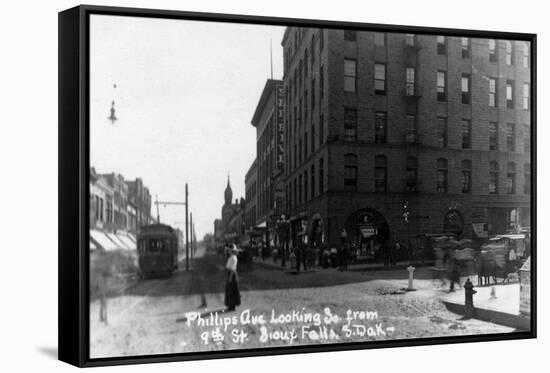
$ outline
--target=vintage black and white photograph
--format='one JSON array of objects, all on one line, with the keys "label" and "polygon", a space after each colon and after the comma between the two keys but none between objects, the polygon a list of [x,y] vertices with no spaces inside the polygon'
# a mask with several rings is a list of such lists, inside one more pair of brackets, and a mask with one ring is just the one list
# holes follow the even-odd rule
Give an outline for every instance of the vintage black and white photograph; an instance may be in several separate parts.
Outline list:
[{"label": "vintage black and white photograph", "polygon": [[493,38],[422,31],[411,33],[364,27],[359,29],[93,14],[89,17],[89,249],[88,333],[90,359],[351,343],[485,335],[504,335],[531,331],[532,175],[532,46],[529,40]]}]

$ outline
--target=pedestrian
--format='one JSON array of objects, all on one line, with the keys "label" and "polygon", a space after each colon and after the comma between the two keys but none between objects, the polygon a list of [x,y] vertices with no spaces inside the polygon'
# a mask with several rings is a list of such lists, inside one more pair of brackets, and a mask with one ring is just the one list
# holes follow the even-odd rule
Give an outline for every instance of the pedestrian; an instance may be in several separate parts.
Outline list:
[{"label": "pedestrian", "polygon": [[236,306],[238,306],[241,304],[239,288],[239,283],[237,271],[238,260],[237,256],[238,250],[234,245],[230,252],[230,255],[226,265],[227,275],[226,281],[225,296],[224,304],[226,305],[228,311],[234,311]]},{"label": "pedestrian", "polygon": [[349,250],[349,248],[347,244],[347,242],[343,247],[342,257],[343,263],[342,262],[343,266],[342,267],[344,271],[347,271],[348,269]]},{"label": "pedestrian", "polygon": [[296,272],[299,273],[300,273],[300,268],[302,260],[302,255],[301,244],[297,244],[296,249],[295,247],[296,265]]},{"label": "pedestrian", "polygon": [[301,246],[301,257],[304,270],[305,273],[307,270],[307,266],[308,256],[309,251],[306,244],[304,242]]}]

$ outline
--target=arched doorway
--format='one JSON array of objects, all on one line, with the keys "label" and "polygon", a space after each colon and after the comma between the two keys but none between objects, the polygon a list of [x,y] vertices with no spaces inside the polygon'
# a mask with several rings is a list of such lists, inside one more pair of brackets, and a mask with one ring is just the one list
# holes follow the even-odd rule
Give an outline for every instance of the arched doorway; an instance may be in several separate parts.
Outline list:
[{"label": "arched doorway", "polygon": [[384,256],[384,248],[388,246],[388,242],[390,237],[389,227],[385,218],[378,211],[368,208],[358,210],[351,214],[346,221],[345,228],[348,235],[348,241],[352,250],[351,254],[359,259],[376,260],[383,260]]},{"label": "arched doorway", "polygon": [[444,219],[443,226],[444,232],[450,233],[454,233],[458,237],[463,233],[464,227],[464,220],[462,214],[456,209],[451,209],[445,214]]}]

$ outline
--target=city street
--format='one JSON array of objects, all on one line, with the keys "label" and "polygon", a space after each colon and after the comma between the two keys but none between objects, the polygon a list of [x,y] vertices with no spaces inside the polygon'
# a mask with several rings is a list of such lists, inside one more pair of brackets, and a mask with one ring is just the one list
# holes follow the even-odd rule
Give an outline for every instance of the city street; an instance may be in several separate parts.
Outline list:
[{"label": "city street", "polygon": [[[205,323],[217,319],[208,311],[224,309],[225,258],[218,255],[202,255],[200,249],[191,265],[190,271],[186,273],[184,263],[171,278],[142,280],[131,285],[119,295],[110,297],[108,303],[108,325],[98,322],[99,302],[93,299],[90,311],[90,353],[92,358],[112,356],[152,354],[263,347],[392,339],[512,332],[513,329],[473,319],[463,321],[461,316],[449,312],[438,299],[447,289],[438,278],[433,280],[430,270],[421,268],[415,272],[414,291],[406,292],[408,272],[403,269],[341,272],[335,269],[316,269],[300,274],[295,274],[272,265],[254,263],[252,271],[240,271],[241,306],[234,312],[219,313],[218,324],[198,324],[198,312]],[[319,324],[299,317],[319,313],[323,319]],[[207,307],[200,307],[204,300]]]}]

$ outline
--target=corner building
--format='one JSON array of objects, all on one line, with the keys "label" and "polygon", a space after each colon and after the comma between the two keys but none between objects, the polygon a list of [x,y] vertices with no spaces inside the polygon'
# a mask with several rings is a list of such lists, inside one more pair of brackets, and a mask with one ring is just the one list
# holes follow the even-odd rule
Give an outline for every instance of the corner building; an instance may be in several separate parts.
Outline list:
[{"label": "corner building", "polygon": [[483,237],[530,225],[531,131],[530,46],[527,42],[348,30],[297,28],[289,27],[285,32],[282,44],[284,51],[285,129],[285,207],[290,217],[291,241],[298,242],[302,231],[313,243],[332,246],[340,245],[342,229],[346,229],[349,240],[363,256],[381,258],[383,248],[396,241],[408,241],[414,234],[451,232],[461,237]]}]

